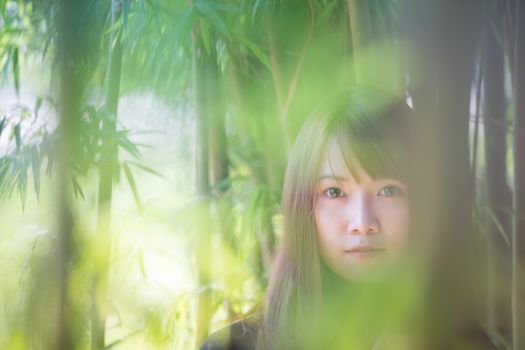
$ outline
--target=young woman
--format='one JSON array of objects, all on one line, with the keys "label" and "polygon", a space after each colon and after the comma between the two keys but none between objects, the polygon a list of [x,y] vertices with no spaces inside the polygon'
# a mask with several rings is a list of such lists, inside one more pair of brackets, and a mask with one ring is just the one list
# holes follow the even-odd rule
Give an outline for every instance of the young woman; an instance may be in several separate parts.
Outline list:
[{"label": "young woman", "polygon": [[403,319],[417,308],[417,288],[411,288],[411,279],[403,280],[403,269],[410,239],[411,210],[409,196],[408,171],[415,168],[410,165],[410,149],[407,132],[411,109],[402,101],[373,90],[344,92],[319,108],[305,124],[299,133],[290,156],[285,178],[282,203],[284,222],[284,232],[276,257],[262,311],[211,336],[201,349],[400,349],[418,348],[407,337],[400,336],[410,319]]},{"label": "young woman", "polygon": [[[265,305],[263,330],[259,340],[260,347],[275,349],[282,348],[320,348],[329,344],[331,349],[364,346],[371,347],[379,335],[380,314],[374,317],[370,294],[378,290],[375,281],[385,281],[381,276],[397,259],[405,246],[409,235],[410,209],[408,197],[406,127],[410,109],[403,101],[395,100],[378,91],[345,92],[320,108],[305,125],[300,132],[290,157],[285,179],[283,195],[284,234],[270,281]],[[359,325],[356,319],[364,314],[376,318],[373,325]],[[367,298],[360,298],[359,293],[366,293]],[[359,310],[361,306],[370,310]]]}]

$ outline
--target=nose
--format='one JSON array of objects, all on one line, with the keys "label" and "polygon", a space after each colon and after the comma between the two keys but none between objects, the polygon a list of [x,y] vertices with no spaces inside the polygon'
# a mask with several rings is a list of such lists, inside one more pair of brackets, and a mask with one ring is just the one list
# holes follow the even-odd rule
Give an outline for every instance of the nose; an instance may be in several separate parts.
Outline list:
[{"label": "nose", "polygon": [[379,223],[366,193],[360,192],[356,193],[349,206],[349,219],[347,227],[347,231],[353,234],[367,235],[377,233],[379,232]]}]

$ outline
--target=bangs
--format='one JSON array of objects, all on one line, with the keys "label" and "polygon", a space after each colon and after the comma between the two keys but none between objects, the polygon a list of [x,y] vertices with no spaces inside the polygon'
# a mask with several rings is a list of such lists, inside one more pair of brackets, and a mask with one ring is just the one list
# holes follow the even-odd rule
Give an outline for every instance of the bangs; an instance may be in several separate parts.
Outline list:
[{"label": "bangs", "polygon": [[358,168],[364,169],[368,175],[375,179],[386,178],[391,178],[402,181],[406,181],[407,177],[406,171],[407,167],[402,155],[406,153],[402,151],[401,140],[393,138],[393,134],[386,131],[383,124],[381,129],[378,123],[372,118],[369,117],[365,118],[357,118],[350,121],[346,118],[342,119],[334,130],[333,136],[339,148],[347,168],[355,179],[360,182]]}]

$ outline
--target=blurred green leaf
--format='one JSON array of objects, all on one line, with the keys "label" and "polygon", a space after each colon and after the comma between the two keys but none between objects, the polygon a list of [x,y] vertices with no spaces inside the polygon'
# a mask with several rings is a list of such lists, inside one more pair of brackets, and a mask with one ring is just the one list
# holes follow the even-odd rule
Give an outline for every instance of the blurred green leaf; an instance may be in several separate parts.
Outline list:
[{"label": "blurred green leaf", "polygon": [[195,21],[197,17],[193,6],[191,6],[183,15],[178,24],[175,32],[176,34],[176,40],[182,48],[185,46],[190,37],[190,34],[193,28]]},{"label": "blurred green leaf", "polygon": [[251,16],[251,21],[254,22],[258,11],[260,10],[263,0],[256,0],[254,3],[253,7],[252,5]]},{"label": "blurred green leaf", "polygon": [[20,82],[19,61],[19,49],[14,47],[12,56],[13,74],[13,78],[14,80],[15,90],[18,98],[20,95]]},{"label": "blurred green leaf", "polygon": [[130,132],[128,130],[124,130],[122,131],[117,131],[117,144],[125,150],[134,157],[138,159],[142,158],[141,157],[141,153],[137,145],[129,140],[126,135]]},{"label": "blurred green leaf", "polygon": [[0,137],[2,134],[6,123],[7,117],[4,116],[0,122]]},{"label": "blurred green leaf", "polygon": [[154,169],[143,164],[133,161],[127,161],[128,164],[131,164],[149,173],[157,176],[163,178],[165,178],[166,177]]},{"label": "blurred green leaf", "polygon": [[33,176],[34,188],[37,198],[37,200],[39,200],[40,190],[40,157],[39,152],[37,146],[33,145],[30,149],[31,149],[31,160],[32,172]]},{"label": "blurred green leaf", "polygon": [[511,245],[509,235],[510,233],[505,232],[505,230],[502,225],[500,221],[496,216],[492,210],[487,206],[486,211],[489,216],[490,220],[496,227],[498,232],[501,236],[508,247],[512,246]]},{"label": "blurred green leaf", "polygon": [[131,188],[134,199],[138,208],[141,213],[143,212],[142,206],[136,183],[132,172],[128,164],[123,162],[122,167],[126,176],[126,178],[130,187]]},{"label": "blurred green leaf", "polygon": [[38,116],[38,114],[40,109],[42,105],[43,100],[41,96],[39,96],[36,101],[35,104],[33,113],[34,113],[36,119]]},{"label": "blurred green leaf", "polygon": [[20,123],[18,123],[14,126],[13,131],[13,135],[15,139],[17,151],[18,150],[20,149],[22,145],[21,132],[20,127]]},{"label": "blurred green leaf", "polygon": [[207,3],[202,2],[198,2],[194,4],[194,5],[203,16],[208,19],[213,26],[226,38],[230,38],[229,32],[225,23],[215,11],[214,9],[210,7]]},{"label": "blurred green leaf", "polygon": [[80,185],[75,175],[71,179],[74,192],[75,197],[76,196],[79,196],[83,199],[85,199],[85,196],[81,186]]},{"label": "blurred green leaf", "polygon": [[208,28],[207,22],[201,19],[200,21],[199,19],[199,25],[200,29],[201,39],[204,45],[206,51],[209,56],[211,53],[211,49],[210,36]]},{"label": "blurred green leaf", "polygon": [[130,0],[122,0],[123,12],[122,18],[123,18],[124,27],[126,28],[127,26],[129,13],[130,11]]}]

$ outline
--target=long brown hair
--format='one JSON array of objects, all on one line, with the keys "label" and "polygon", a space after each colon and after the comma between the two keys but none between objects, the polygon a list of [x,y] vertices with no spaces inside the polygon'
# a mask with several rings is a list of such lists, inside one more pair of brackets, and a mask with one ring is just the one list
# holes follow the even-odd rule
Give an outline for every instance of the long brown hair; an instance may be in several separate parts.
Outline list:
[{"label": "long brown hair", "polygon": [[326,270],[318,252],[314,207],[317,180],[323,156],[330,141],[335,139],[341,149],[348,168],[352,172],[356,165],[352,164],[350,152],[357,157],[359,163],[373,177],[384,175],[394,176],[400,178],[404,178],[401,154],[398,141],[403,139],[404,120],[410,109],[404,102],[379,91],[367,89],[342,92],[320,106],[306,122],[299,132],[289,158],[285,176],[282,203],[282,211],[284,218],[284,233],[274,262],[264,307],[264,320],[258,343],[258,349],[279,349],[302,348],[312,340],[309,336],[315,337],[316,324],[323,300],[323,283]]}]

